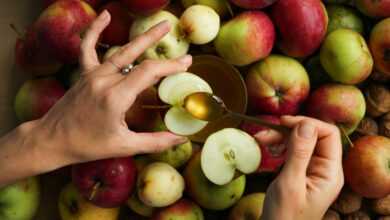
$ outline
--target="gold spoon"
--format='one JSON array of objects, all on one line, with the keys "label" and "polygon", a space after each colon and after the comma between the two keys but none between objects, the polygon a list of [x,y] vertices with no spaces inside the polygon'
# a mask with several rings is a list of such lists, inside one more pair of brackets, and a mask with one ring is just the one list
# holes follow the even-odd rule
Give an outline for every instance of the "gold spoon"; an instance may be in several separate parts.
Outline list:
[{"label": "gold spoon", "polygon": [[194,117],[201,120],[208,121],[212,121],[222,117],[226,115],[230,115],[237,118],[247,121],[251,122],[273,129],[282,133],[283,134],[290,134],[291,129],[281,125],[277,125],[256,117],[252,117],[229,110],[226,106],[221,98],[212,94],[203,92],[197,92],[187,96],[184,101],[183,107]]}]

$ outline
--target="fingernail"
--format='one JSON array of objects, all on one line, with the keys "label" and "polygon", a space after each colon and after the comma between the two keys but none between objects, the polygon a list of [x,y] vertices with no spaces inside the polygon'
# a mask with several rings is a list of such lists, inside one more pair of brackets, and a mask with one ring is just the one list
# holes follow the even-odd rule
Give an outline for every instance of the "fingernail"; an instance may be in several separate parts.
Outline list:
[{"label": "fingernail", "polygon": [[298,135],[303,138],[310,138],[314,136],[315,131],[315,127],[311,123],[303,122],[302,124],[301,122],[298,128]]},{"label": "fingernail", "polygon": [[182,144],[188,142],[188,138],[186,137],[181,137],[177,139],[176,143],[177,145]]},{"label": "fingernail", "polygon": [[105,10],[100,14],[100,18],[104,20],[108,18],[109,14],[110,13],[106,10]]},{"label": "fingernail", "polygon": [[161,22],[157,25],[160,26],[165,27],[163,28],[169,30],[170,28],[170,22],[169,24],[168,20],[165,20]]},{"label": "fingernail", "polygon": [[181,57],[177,60],[181,63],[187,65],[191,64],[192,60],[192,56],[190,55],[185,55]]}]

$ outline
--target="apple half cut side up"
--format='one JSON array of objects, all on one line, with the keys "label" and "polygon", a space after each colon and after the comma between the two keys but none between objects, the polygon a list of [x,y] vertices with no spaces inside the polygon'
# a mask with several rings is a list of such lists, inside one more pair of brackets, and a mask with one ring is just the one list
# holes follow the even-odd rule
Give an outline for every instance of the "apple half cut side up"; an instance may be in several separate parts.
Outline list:
[{"label": "apple half cut side up", "polygon": [[201,153],[201,167],[203,172],[208,179],[215,184],[220,185],[226,185],[234,179],[236,172],[247,174],[254,173],[259,166],[261,161],[261,151],[255,139],[248,134],[238,129],[232,128],[226,128],[215,133],[209,136],[205,143]]},{"label": "apple half cut side up", "polygon": [[198,76],[188,72],[184,72],[173,75],[167,77],[163,80],[159,86],[158,91],[159,96],[162,101],[173,106],[169,109],[164,118],[164,122],[168,130],[176,134],[181,135],[187,136],[192,135],[198,132],[204,128],[208,123],[207,121],[203,121],[195,118],[188,113],[182,106],[185,98],[189,95],[198,92],[206,92],[212,94],[212,90],[208,83]]}]

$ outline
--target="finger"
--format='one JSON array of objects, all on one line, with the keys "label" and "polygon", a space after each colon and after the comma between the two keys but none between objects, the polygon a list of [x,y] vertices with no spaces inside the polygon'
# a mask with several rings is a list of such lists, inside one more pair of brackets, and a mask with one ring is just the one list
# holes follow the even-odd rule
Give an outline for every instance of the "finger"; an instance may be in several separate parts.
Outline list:
[{"label": "finger", "polygon": [[316,151],[315,150],[316,155],[320,156],[335,162],[338,163],[342,160],[342,147],[340,133],[338,128],[334,125],[316,119],[303,116],[282,116],[281,119],[281,123],[286,126],[290,127],[294,127],[299,123],[304,120],[308,120],[315,124],[318,134],[318,141]]},{"label": "finger", "polygon": [[272,130],[263,130],[265,131],[258,132],[258,133],[254,135],[255,139],[262,145],[271,145],[278,144],[282,143],[284,138],[282,134],[276,131]]},{"label": "finger", "polygon": [[312,122],[307,120],[304,120],[296,126],[292,132],[287,144],[287,157],[285,165],[283,168],[282,173],[292,178],[302,177],[306,176],[307,169],[309,164],[316,145],[317,139],[317,131],[316,126]]},{"label": "finger", "polygon": [[180,72],[186,71],[192,62],[192,58],[189,54],[180,58],[165,61],[151,60],[145,61],[136,67],[122,82],[119,89],[125,94],[135,96],[156,83],[163,77]]},{"label": "finger", "polygon": [[92,69],[100,65],[98,57],[96,50],[96,45],[98,41],[100,35],[110,22],[110,14],[105,9],[92,23],[86,32],[81,44],[80,64],[84,71],[82,72],[87,72]]},{"label": "finger", "polygon": [[184,137],[175,135],[169,132],[156,132],[152,133],[132,133],[129,137],[129,146],[136,146],[135,152],[133,148],[133,153],[135,154],[154,153],[158,153],[177,145],[182,144],[188,141],[188,139]]},{"label": "finger", "polygon": [[114,54],[105,62],[99,67],[99,72],[106,73],[114,73],[119,71],[117,67],[123,67],[129,64],[131,64],[147,49],[163,38],[170,30],[170,26],[168,22],[164,21],[154,26],[143,34],[137,37],[129,43],[124,46],[118,51]]}]

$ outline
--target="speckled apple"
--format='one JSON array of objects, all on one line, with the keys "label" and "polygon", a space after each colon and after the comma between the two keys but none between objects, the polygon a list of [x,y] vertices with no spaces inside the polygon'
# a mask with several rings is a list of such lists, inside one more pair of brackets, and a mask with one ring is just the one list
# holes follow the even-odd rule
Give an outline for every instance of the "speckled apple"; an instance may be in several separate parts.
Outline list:
[{"label": "speckled apple", "polygon": [[178,168],[182,166],[191,158],[192,154],[192,145],[191,141],[186,142],[186,143],[175,146],[160,153],[156,153],[147,155],[149,157],[154,160],[164,162],[169,164],[175,168]]},{"label": "speckled apple", "polygon": [[374,59],[374,65],[376,70],[390,77],[390,18],[386,18],[376,24],[372,30],[370,35],[369,46]]},{"label": "speckled apple", "polygon": [[260,218],[262,214],[265,197],[265,193],[253,193],[245,196],[239,200],[237,204],[233,207],[229,214],[229,220],[243,220],[256,219],[260,219]]},{"label": "speckled apple", "polygon": [[364,14],[371,17],[386,17],[390,16],[390,1],[388,0],[378,0],[380,1],[372,0],[355,0],[355,4],[360,11]]},{"label": "speckled apple", "polygon": [[203,212],[199,206],[193,202],[187,199],[182,199],[171,205],[171,206],[162,209],[155,214],[151,219],[152,220],[171,220],[175,219],[192,220],[204,220]]}]

